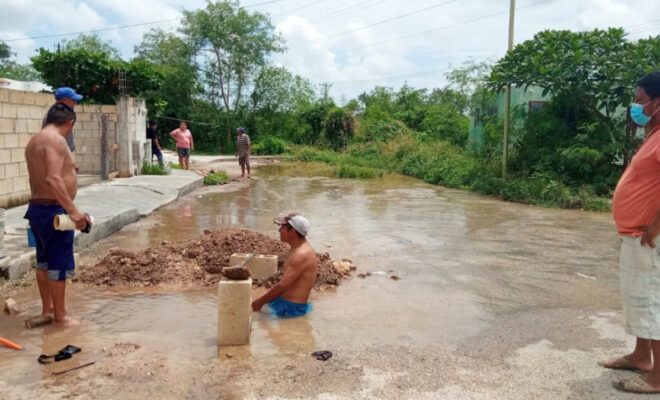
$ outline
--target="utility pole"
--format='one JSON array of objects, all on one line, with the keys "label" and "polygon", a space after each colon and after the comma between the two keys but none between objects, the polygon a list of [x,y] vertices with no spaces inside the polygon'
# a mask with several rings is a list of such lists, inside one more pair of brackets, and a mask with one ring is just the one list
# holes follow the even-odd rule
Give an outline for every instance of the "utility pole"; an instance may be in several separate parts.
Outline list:
[{"label": "utility pole", "polygon": [[[511,95],[511,85],[507,84],[505,91],[505,108],[504,123],[503,148],[502,171],[502,178],[506,178],[507,171],[508,153],[509,141],[510,119]],[[509,30],[508,37],[508,52],[512,51],[513,47],[514,22],[515,16],[515,0],[510,0]]]}]

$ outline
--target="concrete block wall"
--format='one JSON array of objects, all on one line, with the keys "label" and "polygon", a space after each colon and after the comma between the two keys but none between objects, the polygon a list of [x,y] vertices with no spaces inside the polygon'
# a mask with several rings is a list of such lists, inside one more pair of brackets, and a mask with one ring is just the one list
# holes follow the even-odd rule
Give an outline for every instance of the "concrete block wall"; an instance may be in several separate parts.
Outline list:
[{"label": "concrete block wall", "polygon": [[48,109],[55,102],[52,94],[25,92],[0,88],[0,208],[7,208],[24,203],[28,200],[30,195],[27,165],[24,155],[25,146],[32,136],[41,129],[42,120]]},{"label": "concrete block wall", "polygon": [[[80,105],[76,107],[77,119],[74,129],[74,135],[76,147],[76,162],[80,169],[81,174],[101,175],[101,150],[102,118],[103,114],[107,116],[107,133],[109,143],[116,143],[117,117],[117,105]],[[115,170],[113,150],[109,150],[110,170]]]},{"label": "concrete block wall", "polygon": [[[125,116],[120,115],[122,108],[115,105],[76,105],[77,120],[73,130],[76,146],[74,157],[82,174],[101,175],[102,159],[102,116],[107,116],[107,132],[109,172],[119,170],[122,152],[127,154],[122,158],[132,161],[130,168],[132,174],[138,174],[142,162],[148,155],[143,151],[137,151],[133,159],[132,146],[137,143],[140,149],[147,148],[145,131],[147,110],[144,100],[121,96],[126,98]],[[55,101],[53,94],[27,92],[0,88],[0,208],[7,208],[26,203],[30,196],[27,166],[24,156],[24,149],[30,138],[40,130],[44,116]]]}]

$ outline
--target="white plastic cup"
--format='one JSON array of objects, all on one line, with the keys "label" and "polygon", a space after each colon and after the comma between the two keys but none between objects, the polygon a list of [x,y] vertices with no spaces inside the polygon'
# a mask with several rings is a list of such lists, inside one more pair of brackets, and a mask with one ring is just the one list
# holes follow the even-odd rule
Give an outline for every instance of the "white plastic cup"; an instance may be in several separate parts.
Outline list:
[{"label": "white plastic cup", "polygon": [[[69,215],[65,214],[55,215],[54,222],[54,228],[61,231],[72,230],[76,230],[75,222],[71,219]],[[88,215],[92,223],[95,223],[93,217]]]}]

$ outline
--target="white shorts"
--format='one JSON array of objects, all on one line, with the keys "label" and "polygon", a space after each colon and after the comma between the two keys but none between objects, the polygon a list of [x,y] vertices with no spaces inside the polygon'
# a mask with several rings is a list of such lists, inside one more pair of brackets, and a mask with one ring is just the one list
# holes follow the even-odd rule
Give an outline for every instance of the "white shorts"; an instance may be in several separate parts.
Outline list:
[{"label": "white shorts", "polygon": [[660,340],[660,238],[655,241],[656,249],[641,245],[641,237],[622,236],[620,259],[620,279],[626,332],[640,338]]}]

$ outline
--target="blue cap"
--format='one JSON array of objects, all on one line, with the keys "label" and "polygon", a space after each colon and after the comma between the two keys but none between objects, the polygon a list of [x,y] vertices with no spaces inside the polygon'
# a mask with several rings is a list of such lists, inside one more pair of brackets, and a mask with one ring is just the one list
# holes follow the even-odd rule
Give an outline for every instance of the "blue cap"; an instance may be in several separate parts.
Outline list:
[{"label": "blue cap", "polygon": [[238,126],[237,131],[244,132],[245,129],[243,127],[239,127]]},{"label": "blue cap", "polygon": [[56,100],[59,100],[65,98],[69,98],[75,101],[79,101],[83,99],[83,96],[80,95],[75,92],[72,88],[68,87],[61,87],[56,90],[55,95]]}]

